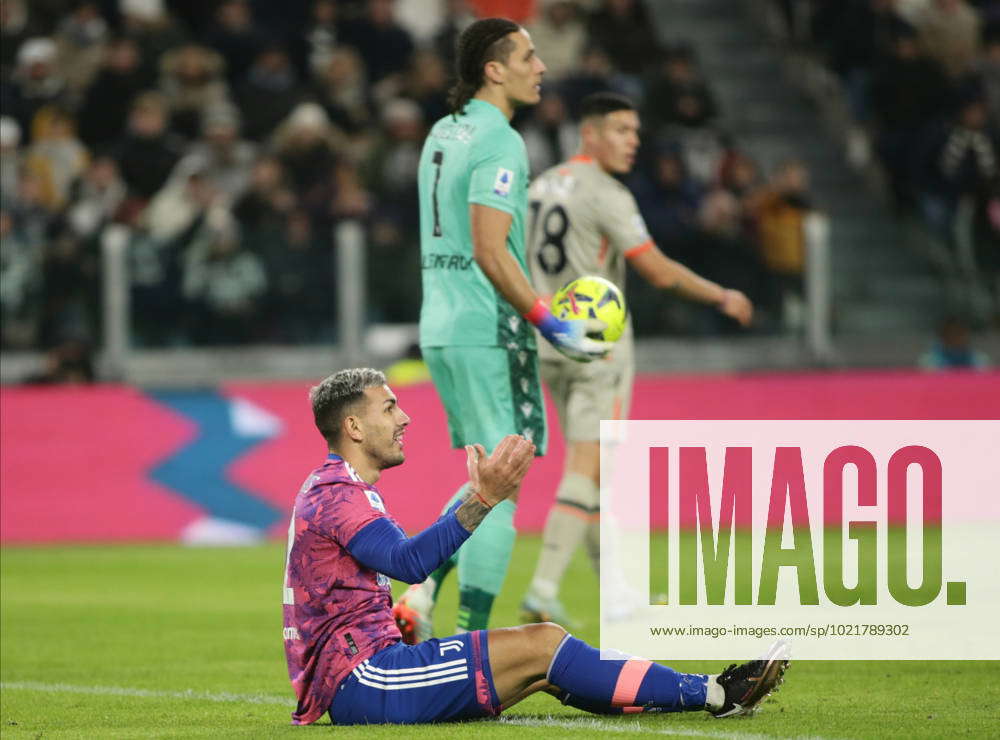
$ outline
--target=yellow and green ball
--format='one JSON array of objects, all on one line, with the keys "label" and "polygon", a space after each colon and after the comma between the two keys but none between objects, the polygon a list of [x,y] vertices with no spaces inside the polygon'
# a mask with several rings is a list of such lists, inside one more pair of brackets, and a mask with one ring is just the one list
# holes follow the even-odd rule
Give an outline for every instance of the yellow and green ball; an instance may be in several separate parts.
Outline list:
[{"label": "yellow and green ball", "polygon": [[582,276],[566,284],[552,297],[551,308],[554,315],[561,320],[586,319],[597,319],[606,323],[606,328],[600,332],[588,332],[588,337],[610,342],[618,341],[624,330],[628,314],[622,292],[609,280],[595,276]]}]

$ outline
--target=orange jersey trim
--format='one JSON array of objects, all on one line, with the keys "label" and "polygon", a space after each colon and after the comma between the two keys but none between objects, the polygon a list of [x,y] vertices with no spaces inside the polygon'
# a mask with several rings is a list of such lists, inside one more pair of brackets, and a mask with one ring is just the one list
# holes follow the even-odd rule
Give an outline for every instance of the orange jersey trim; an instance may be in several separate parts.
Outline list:
[{"label": "orange jersey trim", "polygon": [[653,240],[648,240],[645,242],[625,250],[624,255],[627,258],[631,258],[640,254],[653,248],[654,244]]}]

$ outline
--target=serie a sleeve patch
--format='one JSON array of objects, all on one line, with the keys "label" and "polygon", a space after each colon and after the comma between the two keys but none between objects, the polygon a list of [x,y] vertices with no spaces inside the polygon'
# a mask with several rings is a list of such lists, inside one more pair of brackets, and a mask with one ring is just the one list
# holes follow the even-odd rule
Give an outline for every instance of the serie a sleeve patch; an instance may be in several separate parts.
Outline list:
[{"label": "serie a sleeve patch", "polygon": [[365,489],[364,492],[373,509],[383,513],[387,513],[385,507],[378,493]]},{"label": "serie a sleeve patch", "polygon": [[514,177],[514,172],[503,167],[499,167],[493,185],[493,190],[494,194],[505,198],[509,196]]}]

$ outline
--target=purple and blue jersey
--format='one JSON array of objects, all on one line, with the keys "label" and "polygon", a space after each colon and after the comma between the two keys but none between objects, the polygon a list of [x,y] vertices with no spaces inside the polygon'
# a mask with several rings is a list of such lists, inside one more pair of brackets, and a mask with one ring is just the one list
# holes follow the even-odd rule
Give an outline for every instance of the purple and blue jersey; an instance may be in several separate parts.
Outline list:
[{"label": "purple and blue jersey", "polygon": [[338,685],[355,667],[382,649],[400,641],[401,635],[393,620],[389,577],[359,563],[350,553],[347,545],[363,527],[380,518],[388,518],[379,491],[359,477],[348,463],[333,455],[309,476],[298,493],[291,520],[283,602],[284,643],[290,678],[299,703],[292,719],[295,724],[310,724],[328,710]]},{"label": "purple and blue jersey", "polygon": [[[437,704],[439,716],[478,716],[497,712],[495,697],[487,688],[488,658],[483,655],[485,635],[453,641],[438,655],[431,644],[416,648],[400,645],[401,635],[393,620],[389,577],[411,583],[421,582],[471,535],[458,521],[454,506],[434,524],[410,539],[387,514],[379,490],[362,480],[348,462],[331,454],[326,463],[311,474],[297,495],[289,529],[288,556],[284,589],[284,636],[289,675],[299,703],[292,720],[296,724],[312,723],[328,710],[336,692],[349,676],[360,681],[361,691],[379,689],[366,705],[370,711],[380,705],[393,716],[405,716],[419,708]],[[411,680],[381,679],[397,672]],[[442,693],[438,679],[444,677],[450,686]],[[398,645],[402,648],[390,654],[385,649]]]},{"label": "purple and blue jersey", "polygon": [[[326,463],[311,474],[297,495],[291,521],[283,600],[285,649],[290,678],[299,703],[292,716],[293,724],[310,724],[329,711],[334,724],[405,723],[447,721],[497,715],[501,709],[489,662],[489,634],[483,630],[406,646],[393,619],[389,576],[411,582],[421,582],[470,536],[455,516],[458,503],[420,534],[409,539],[386,512],[380,493],[341,458],[331,454]],[[549,667],[549,681],[563,690],[567,702],[592,711],[638,711],[652,707],[670,711],[705,707],[707,675],[682,674],[646,661],[631,659],[601,661],[599,651],[566,635]]]}]

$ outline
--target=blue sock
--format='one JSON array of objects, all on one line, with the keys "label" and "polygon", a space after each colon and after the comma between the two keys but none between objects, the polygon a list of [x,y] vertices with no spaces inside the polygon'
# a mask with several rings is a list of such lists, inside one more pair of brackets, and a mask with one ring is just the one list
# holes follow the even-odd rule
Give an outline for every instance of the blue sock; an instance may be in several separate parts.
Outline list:
[{"label": "blue sock", "polygon": [[653,707],[666,711],[680,711],[705,709],[708,675],[680,673],[659,664],[622,655],[624,659],[601,660],[599,651],[568,634],[560,644],[550,665],[548,675],[548,681],[575,698],[578,705],[586,705],[587,711],[595,711],[602,706],[610,710],[617,707]]},{"label": "blue sock", "polygon": [[641,707],[635,706],[617,707],[604,703],[588,701],[577,696],[566,692],[561,692],[557,697],[562,704],[580,709],[591,713],[603,715],[616,715],[649,712],[658,712],[663,710],[656,707]]}]

